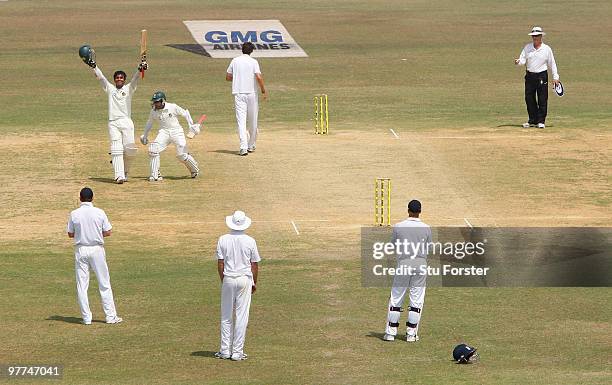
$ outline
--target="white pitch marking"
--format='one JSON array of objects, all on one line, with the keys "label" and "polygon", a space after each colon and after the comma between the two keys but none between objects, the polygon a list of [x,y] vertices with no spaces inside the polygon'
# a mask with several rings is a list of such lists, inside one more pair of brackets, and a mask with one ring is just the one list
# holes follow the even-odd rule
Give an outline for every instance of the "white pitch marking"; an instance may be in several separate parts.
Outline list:
[{"label": "white pitch marking", "polygon": [[300,232],[299,232],[297,227],[294,221],[292,220],[291,219],[291,223],[297,235],[300,235]]},{"label": "white pitch marking", "polygon": [[399,140],[399,137],[397,133],[392,129],[390,129],[390,130],[397,140],[398,138]]},{"label": "white pitch marking", "polygon": [[464,218],[465,223],[472,229],[473,229],[473,227],[471,223],[469,222],[467,218]]}]

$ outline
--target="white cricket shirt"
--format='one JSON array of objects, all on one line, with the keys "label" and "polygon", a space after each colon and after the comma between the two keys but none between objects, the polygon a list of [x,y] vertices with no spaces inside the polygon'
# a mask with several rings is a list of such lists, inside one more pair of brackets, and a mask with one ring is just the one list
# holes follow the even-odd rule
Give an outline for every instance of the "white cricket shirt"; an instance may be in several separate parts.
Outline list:
[{"label": "white cricket shirt", "polygon": [[101,82],[103,90],[107,93],[108,101],[109,121],[125,118],[131,119],[131,101],[133,94],[136,90],[139,77],[139,73],[137,70],[130,82],[126,84],[119,90],[113,83],[111,83],[107,80],[98,66],[94,70],[95,75]]},{"label": "white cricket shirt", "polygon": [[233,59],[227,69],[227,73],[232,74],[232,94],[249,93],[256,93],[256,79],[255,74],[261,74],[260,68],[257,60],[246,54],[243,54]]},{"label": "white cricket shirt", "polygon": [[418,218],[411,218],[411,217],[394,225],[392,240],[394,243],[398,240],[403,243],[405,239],[408,245],[415,245],[413,249],[408,246],[408,253],[404,254],[398,254],[398,261],[414,258],[427,258],[427,244],[432,242],[432,232],[430,226],[424,223]]},{"label": "white cricket shirt", "polygon": [[537,73],[545,71],[548,69],[552,70],[553,79],[558,81],[559,77],[556,64],[552,50],[549,46],[543,43],[541,45],[537,50],[532,43],[530,43],[525,46],[520,55],[518,65],[527,65],[527,72]]},{"label": "white cricket shirt", "polygon": [[93,206],[92,202],[81,202],[80,207],[72,211],[69,217],[67,228],[67,232],[74,233],[74,244],[80,246],[92,246],[104,244],[104,238],[102,232],[111,230],[112,227],[104,211]]},{"label": "white cricket shirt", "polygon": [[255,240],[242,231],[233,231],[220,237],[218,241],[216,254],[218,260],[224,260],[224,276],[233,277],[247,276],[252,277],[251,266],[251,262],[258,262],[261,260]]},{"label": "white cricket shirt", "polygon": [[154,121],[159,121],[159,130],[175,131],[179,131],[183,132],[183,129],[178,120],[178,116],[183,116],[191,126],[193,122],[189,112],[176,104],[165,102],[164,106],[161,110],[152,109],[144,131],[146,136],[150,130]]}]

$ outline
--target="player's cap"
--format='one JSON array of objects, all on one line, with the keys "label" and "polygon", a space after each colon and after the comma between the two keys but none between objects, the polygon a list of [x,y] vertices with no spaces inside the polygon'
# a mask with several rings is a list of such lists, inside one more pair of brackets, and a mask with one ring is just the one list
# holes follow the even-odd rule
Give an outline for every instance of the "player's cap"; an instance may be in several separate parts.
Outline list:
[{"label": "player's cap", "polygon": [[239,231],[246,230],[251,224],[251,218],[247,217],[245,213],[241,211],[235,211],[233,215],[226,216],[226,224],[230,229]]},{"label": "player's cap", "polygon": [[559,81],[558,83],[554,85],[554,90],[557,95],[557,96],[562,97],[564,94],[564,89],[562,83]]},{"label": "player's cap", "polygon": [[534,26],[531,31],[528,35],[530,36],[534,36],[541,35],[543,36],[547,34],[544,32],[543,32],[542,28],[538,26]]},{"label": "player's cap", "polygon": [[421,211],[421,205],[420,201],[416,200],[411,200],[408,204],[408,211],[412,212],[413,213],[420,213]]}]

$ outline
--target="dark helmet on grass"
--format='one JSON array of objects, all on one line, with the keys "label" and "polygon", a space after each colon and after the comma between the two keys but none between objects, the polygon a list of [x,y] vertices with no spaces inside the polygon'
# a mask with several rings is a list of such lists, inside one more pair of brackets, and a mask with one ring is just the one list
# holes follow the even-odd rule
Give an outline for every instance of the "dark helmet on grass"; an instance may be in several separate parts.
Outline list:
[{"label": "dark helmet on grass", "polygon": [[458,363],[463,364],[475,362],[478,360],[478,356],[477,349],[466,344],[459,344],[454,348],[453,353],[453,359]]}]

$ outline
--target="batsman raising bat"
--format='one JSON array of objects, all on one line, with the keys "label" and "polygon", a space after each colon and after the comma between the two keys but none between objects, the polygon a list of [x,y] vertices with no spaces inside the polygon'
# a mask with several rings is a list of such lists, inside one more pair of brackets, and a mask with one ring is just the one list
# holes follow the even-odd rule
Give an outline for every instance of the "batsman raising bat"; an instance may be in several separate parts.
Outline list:
[{"label": "batsman raising bat", "polygon": [[[185,135],[183,129],[178,120],[179,115],[183,117],[187,120],[190,130],[190,136],[194,136],[200,132],[200,123],[194,124],[189,111],[175,104],[166,102],[166,95],[161,91],[156,91],[151,98],[152,104],[152,109],[148,120],[144,129],[144,133],[140,137],[140,142],[144,145],[149,144],[149,149],[151,176],[148,181],[159,181],[164,179],[160,173],[160,153],[165,150],[170,143],[174,143],[176,148],[176,156],[179,161],[185,165],[190,172],[192,178],[196,178],[199,174],[199,169],[197,161],[187,151],[187,147]],[[148,135],[152,127],[154,119],[159,121],[159,130],[158,134],[153,142],[149,143],[148,139]]]},{"label": "batsman raising bat", "polygon": [[79,55],[86,64],[92,68],[95,75],[101,84],[108,97],[108,126],[110,141],[110,151],[114,173],[114,179],[116,183],[121,184],[127,181],[129,166],[137,151],[134,138],[134,126],[131,116],[131,100],[136,89],[140,73],[144,73],[147,68],[147,62],[142,60],[130,82],[126,84],[126,73],[121,70],[115,71],[113,75],[114,85],[108,81],[96,63],[94,50],[88,44],[79,48]]}]

